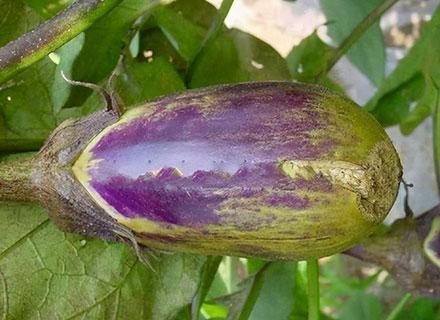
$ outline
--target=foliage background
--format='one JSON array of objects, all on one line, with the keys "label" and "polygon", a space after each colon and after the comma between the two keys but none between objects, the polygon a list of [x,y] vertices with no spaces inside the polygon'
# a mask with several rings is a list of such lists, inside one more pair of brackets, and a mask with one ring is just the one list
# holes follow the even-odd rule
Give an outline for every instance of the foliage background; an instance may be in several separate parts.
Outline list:
[{"label": "foliage background", "polygon": [[[44,210],[36,206],[20,204],[2,204],[0,210],[0,319],[190,319],[245,319],[246,311],[251,319],[307,319],[307,294],[304,262],[265,263],[256,259],[204,257],[180,254],[167,254],[152,262],[155,272],[141,265],[129,247],[59,232],[49,220]],[[247,33],[222,26],[218,35],[204,44],[204,38],[217,13],[215,8],[203,0],[178,0],[164,7],[154,1],[124,0],[120,5],[88,29],[50,55],[0,85],[0,150],[4,161],[14,161],[13,153],[20,151],[36,151],[53,129],[66,118],[82,116],[103,107],[100,98],[87,89],[69,86],[60,76],[61,69],[76,80],[105,84],[122,53],[125,57],[122,72],[117,79],[116,88],[127,106],[173,92],[215,84],[263,80],[295,80],[320,83],[342,91],[343,87],[325,75],[334,50],[315,33],[306,38],[284,58],[266,43]],[[410,134],[427,117],[433,113],[440,79],[440,11],[437,7],[430,22],[425,24],[419,39],[393,72],[385,78],[385,47],[382,32],[376,24],[345,54],[379,89],[365,107],[385,126],[399,125],[403,133]],[[323,319],[384,319],[404,293],[385,270],[340,255],[321,260],[321,300]],[[0,46],[14,39],[55,14],[69,4],[69,0],[0,0]],[[335,44],[340,43],[352,30],[381,0],[360,2],[354,0],[322,1],[321,5],[329,23],[329,35]],[[440,302],[414,295],[405,306],[397,319],[440,319]],[[253,308],[249,309],[249,302],[255,302]]]}]

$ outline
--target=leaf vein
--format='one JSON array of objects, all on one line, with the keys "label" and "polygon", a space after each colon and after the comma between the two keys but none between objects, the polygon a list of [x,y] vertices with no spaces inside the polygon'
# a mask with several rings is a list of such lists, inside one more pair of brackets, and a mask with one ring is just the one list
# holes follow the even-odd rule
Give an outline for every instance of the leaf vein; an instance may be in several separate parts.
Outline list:
[{"label": "leaf vein", "polygon": [[50,220],[48,217],[39,224],[27,233],[20,238],[18,239],[12,244],[1,252],[0,253],[0,260],[5,256],[11,251],[15,249],[18,246],[30,236],[42,229],[49,223]]},{"label": "leaf vein", "polygon": [[125,281],[129,276],[134,269],[138,262],[138,260],[135,260],[135,261],[127,272],[126,274],[116,286],[100,299],[96,300],[93,304],[88,307],[84,309],[79,311],[66,319],[68,320],[73,319],[76,317],[89,311],[95,307],[99,305],[106,300],[113,294],[119,290],[120,290]]}]

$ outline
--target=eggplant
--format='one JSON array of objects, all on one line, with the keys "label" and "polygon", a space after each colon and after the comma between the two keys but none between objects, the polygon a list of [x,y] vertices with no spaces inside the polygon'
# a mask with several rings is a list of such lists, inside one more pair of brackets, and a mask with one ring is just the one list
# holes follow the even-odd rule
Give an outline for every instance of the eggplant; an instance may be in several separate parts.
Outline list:
[{"label": "eggplant", "polygon": [[395,200],[401,179],[402,170],[397,152],[381,125],[368,113],[346,97],[319,86],[288,82],[254,82],[210,87],[159,98],[131,108],[120,117],[114,111],[101,111],[85,118],[64,122],[52,135],[37,156],[27,162],[27,184],[20,192],[45,206],[52,220],[63,230],[109,240],[122,240],[159,250],[178,251],[207,255],[225,255],[255,257],[273,260],[280,259],[301,260],[331,255],[346,249],[373,232],[386,216]]}]

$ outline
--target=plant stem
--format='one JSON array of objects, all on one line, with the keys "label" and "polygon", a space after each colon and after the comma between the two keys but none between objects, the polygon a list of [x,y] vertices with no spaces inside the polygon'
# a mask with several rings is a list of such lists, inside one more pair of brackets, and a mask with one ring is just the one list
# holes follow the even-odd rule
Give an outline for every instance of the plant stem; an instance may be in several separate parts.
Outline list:
[{"label": "plant stem", "polygon": [[38,193],[32,181],[32,176],[35,168],[35,164],[33,161],[31,156],[27,155],[21,155],[17,156],[11,156],[0,159],[0,201],[29,202],[38,202]]},{"label": "plant stem", "polygon": [[307,260],[307,272],[308,294],[308,320],[319,320],[320,316],[319,288],[319,265],[317,259]]},{"label": "plant stem", "polygon": [[400,0],[385,0],[368,14],[352,31],[348,37],[342,41],[338,48],[335,49],[329,59],[325,70],[318,76],[318,82],[323,80],[323,79],[327,74],[339,60],[363,35],[383,14],[385,12],[397,2]]},{"label": "plant stem", "polygon": [[10,42],[0,49],[0,83],[2,83],[18,72],[44,57],[89,27],[98,19],[103,16],[123,0],[81,0],[75,2],[56,16],[48,20],[41,24],[33,30]]},{"label": "plant stem", "polygon": [[391,312],[386,319],[387,320],[393,320],[397,319],[398,315],[402,312],[403,308],[408,301],[411,297],[411,295],[410,293],[406,293],[395,306]]}]

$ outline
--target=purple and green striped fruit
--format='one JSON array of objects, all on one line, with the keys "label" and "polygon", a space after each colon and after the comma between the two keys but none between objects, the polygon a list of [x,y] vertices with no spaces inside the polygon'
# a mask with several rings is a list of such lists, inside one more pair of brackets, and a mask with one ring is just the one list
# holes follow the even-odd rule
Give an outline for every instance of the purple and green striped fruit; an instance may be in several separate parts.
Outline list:
[{"label": "purple and green striped fruit", "polygon": [[131,109],[118,120],[100,131],[86,146],[72,165],[73,175],[97,205],[119,225],[132,232],[139,243],[151,248],[211,255],[255,256],[270,259],[307,259],[330,255],[346,249],[373,231],[383,220],[394,202],[401,177],[401,168],[398,156],[389,138],[375,119],[347,98],[318,86],[285,82],[261,82],[211,87],[162,98]]}]

